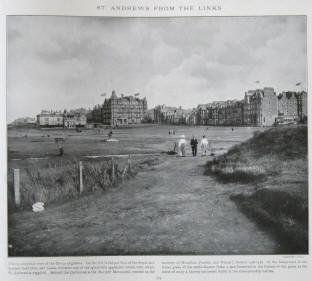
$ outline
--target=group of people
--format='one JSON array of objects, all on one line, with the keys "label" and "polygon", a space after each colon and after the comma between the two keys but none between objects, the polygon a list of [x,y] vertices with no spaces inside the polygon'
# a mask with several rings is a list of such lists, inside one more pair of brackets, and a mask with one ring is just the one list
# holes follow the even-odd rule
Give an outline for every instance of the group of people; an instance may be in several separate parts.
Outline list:
[{"label": "group of people", "polygon": [[176,130],[173,129],[169,130],[169,135],[173,134],[174,135],[175,135],[175,131]]},{"label": "group of people", "polygon": [[[193,135],[190,141],[190,145],[192,150],[192,154],[194,157],[197,156],[197,151],[198,143],[201,149],[202,155],[202,156],[206,156],[209,147],[209,143],[208,140],[204,134],[201,140],[199,144],[199,142]],[[186,139],[184,135],[182,135],[179,140],[175,143],[175,149],[174,147],[175,152],[177,152],[179,156],[184,157],[186,156],[185,150],[186,150],[187,143]]]}]

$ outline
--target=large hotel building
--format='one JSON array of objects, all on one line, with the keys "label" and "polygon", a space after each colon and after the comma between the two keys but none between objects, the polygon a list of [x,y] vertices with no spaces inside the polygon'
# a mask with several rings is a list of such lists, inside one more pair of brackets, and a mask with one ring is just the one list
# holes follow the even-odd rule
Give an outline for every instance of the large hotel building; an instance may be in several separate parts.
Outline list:
[{"label": "large hotel building", "polygon": [[96,122],[111,126],[112,127],[117,127],[138,124],[142,123],[145,116],[147,112],[147,101],[145,97],[141,99],[136,96],[126,96],[122,95],[118,98],[115,91],[112,91],[112,94],[110,98],[106,98],[102,106],[99,105],[94,107],[91,114],[91,118],[93,122]]}]

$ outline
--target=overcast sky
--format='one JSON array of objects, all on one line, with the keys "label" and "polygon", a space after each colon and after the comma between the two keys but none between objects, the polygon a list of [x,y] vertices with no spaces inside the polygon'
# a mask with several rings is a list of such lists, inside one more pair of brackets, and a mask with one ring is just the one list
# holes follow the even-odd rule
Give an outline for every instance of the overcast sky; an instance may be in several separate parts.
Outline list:
[{"label": "overcast sky", "polygon": [[34,16],[12,16],[7,19],[8,40],[7,61],[7,85],[8,117],[9,122],[19,117],[34,116],[44,109],[67,109],[81,107],[88,108],[103,102],[102,92],[111,94],[112,89],[116,89],[117,95],[139,93],[147,98],[149,108],[162,104],[189,108],[216,100],[242,99],[245,91],[257,87],[255,81],[260,80],[260,87],[271,86],[278,92],[285,90],[296,90],[295,84],[302,81],[306,85],[306,18],[297,16],[279,17],[223,17],[181,18],[113,18]]}]

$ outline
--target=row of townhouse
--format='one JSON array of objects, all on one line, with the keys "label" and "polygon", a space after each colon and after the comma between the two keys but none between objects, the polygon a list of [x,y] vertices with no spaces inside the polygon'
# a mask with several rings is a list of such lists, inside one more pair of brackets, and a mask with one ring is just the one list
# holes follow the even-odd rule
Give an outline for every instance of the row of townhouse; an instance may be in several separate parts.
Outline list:
[{"label": "row of townhouse", "polygon": [[181,108],[174,108],[161,105],[154,108],[154,118],[155,122],[168,124],[207,125],[232,126],[271,126],[278,123],[293,122],[306,122],[307,118],[307,93],[303,91],[301,92],[283,92],[277,95],[272,87],[266,87],[262,89],[250,90],[246,92],[243,100],[216,101],[211,103],[199,105],[192,110],[184,110]]},{"label": "row of townhouse", "polygon": [[205,105],[201,105],[197,107],[197,124],[202,125],[217,125],[246,126],[271,126],[281,121],[280,124],[284,121],[303,122],[307,120],[307,92],[283,92],[277,95],[272,87],[266,87],[263,89],[251,90],[245,93],[244,100],[238,101],[236,100],[220,102],[216,102]]},{"label": "row of townhouse", "polygon": [[42,110],[42,112],[36,116],[37,123],[37,127],[40,128],[47,128],[56,127],[71,128],[82,127],[86,126],[87,122],[86,112],[84,110],[80,109],[78,110],[72,110],[68,112],[65,109],[64,112],[60,111],[46,110]]},{"label": "row of townhouse", "polygon": [[189,115],[191,114],[192,110],[184,109],[183,110],[181,106],[179,107],[170,107],[163,105],[159,105],[154,108],[154,115],[153,113],[154,122],[162,124],[166,124],[177,125],[187,124],[187,120]]}]

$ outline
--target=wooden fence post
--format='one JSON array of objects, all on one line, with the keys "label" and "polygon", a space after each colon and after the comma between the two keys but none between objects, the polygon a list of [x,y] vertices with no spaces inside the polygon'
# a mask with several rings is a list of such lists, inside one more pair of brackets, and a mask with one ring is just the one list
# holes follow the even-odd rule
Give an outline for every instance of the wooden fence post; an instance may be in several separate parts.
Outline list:
[{"label": "wooden fence post", "polygon": [[128,167],[130,173],[131,171],[131,154],[129,154],[128,159]]},{"label": "wooden fence post", "polygon": [[20,169],[14,169],[14,197],[16,206],[19,207],[21,203],[20,192]]},{"label": "wooden fence post", "polygon": [[80,182],[79,188],[79,192],[82,193],[83,191],[83,174],[82,172],[83,168],[82,161],[79,161],[79,184]]},{"label": "wooden fence post", "polygon": [[112,174],[111,175],[112,179],[111,180],[113,184],[115,180],[115,168],[114,164],[114,160],[113,156],[111,160],[112,172],[111,170]]}]

